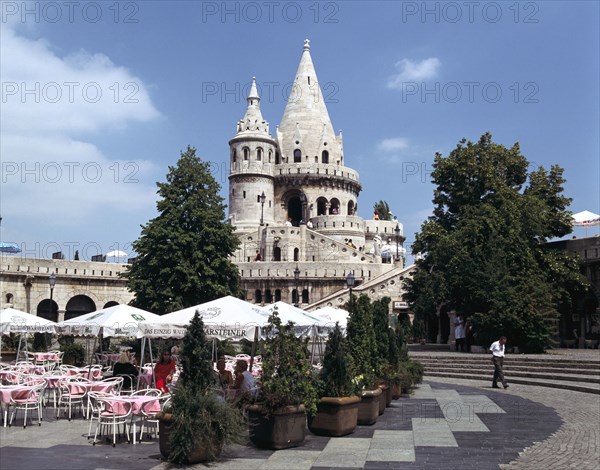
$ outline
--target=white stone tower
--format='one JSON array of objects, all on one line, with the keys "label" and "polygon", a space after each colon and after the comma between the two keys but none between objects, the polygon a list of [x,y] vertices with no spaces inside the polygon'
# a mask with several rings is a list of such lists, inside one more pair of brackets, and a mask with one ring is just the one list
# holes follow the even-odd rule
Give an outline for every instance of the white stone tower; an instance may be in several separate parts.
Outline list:
[{"label": "white stone tower", "polygon": [[[273,169],[275,162],[279,157],[276,143],[270,135],[268,122],[263,119],[260,107],[260,100],[254,76],[253,81],[247,100],[247,109],[243,119],[238,122],[236,135],[229,141],[230,151],[230,162],[229,217],[231,221],[237,228],[240,233],[258,229],[262,216],[263,223],[268,224],[273,222],[274,194]],[[264,193],[264,205],[260,200]]]}]

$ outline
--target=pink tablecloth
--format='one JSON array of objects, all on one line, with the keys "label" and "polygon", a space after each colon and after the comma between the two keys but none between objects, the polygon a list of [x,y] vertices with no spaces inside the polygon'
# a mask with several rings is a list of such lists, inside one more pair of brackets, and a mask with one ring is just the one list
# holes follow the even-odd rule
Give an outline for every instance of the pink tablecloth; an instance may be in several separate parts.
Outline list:
[{"label": "pink tablecloth", "polygon": [[114,390],[114,384],[109,382],[93,382],[89,383],[83,382],[68,382],[70,391],[73,394],[81,394],[85,392],[97,392],[112,393]]},{"label": "pink tablecloth", "polygon": [[10,404],[11,398],[16,400],[21,399],[26,399],[29,393],[32,389],[32,387],[22,386],[16,385],[18,386],[9,386],[0,388],[0,402]]},{"label": "pink tablecloth", "polygon": [[44,380],[45,378],[47,382],[47,388],[54,389],[54,388],[58,388],[58,383],[60,380],[64,380],[71,376],[65,375],[51,375],[49,376],[44,376]]},{"label": "pink tablecloth", "polygon": [[97,380],[102,379],[102,370],[97,368],[92,368],[90,372],[90,367],[82,367],[75,369],[68,369],[66,373],[69,376],[81,376],[90,380]]},{"label": "pink tablecloth", "polygon": [[159,399],[153,396],[132,396],[130,397],[124,396],[109,398],[111,409],[118,414],[124,414],[127,410],[127,403],[132,404],[132,414],[136,415],[141,414],[142,409],[148,414],[157,412],[161,410]]},{"label": "pink tablecloth", "polygon": [[36,361],[58,361],[59,359],[58,355],[55,353],[33,353],[34,357]]}]

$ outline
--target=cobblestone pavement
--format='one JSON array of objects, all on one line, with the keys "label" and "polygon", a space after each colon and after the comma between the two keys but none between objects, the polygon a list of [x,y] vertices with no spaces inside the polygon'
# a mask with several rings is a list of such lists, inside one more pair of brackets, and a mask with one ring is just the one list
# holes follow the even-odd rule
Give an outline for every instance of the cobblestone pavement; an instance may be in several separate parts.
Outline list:
[{"label": "cobblestone pavement", "polygon": [[[233,446],[226,449],[220,461],[210,467],[221,470],[281,469],[290,470],[316,470],[362,468],[369,470],[400,469],[428,469],[568,468],[572,464],[581,469],[596,468],[598,453],[598,397],[575,392],[551,390],[515,385],[507,390],[492,390],[487,384],[440,380],[436,378],[421,385],[413,395],[393,402],[374,426],[359,426],[354,434],[341,438],[327,438],[309,434],[301,447],[279,451],[264,450],[249,446]],[[40,426],[0,428],[0,469],[44,470],[97,469],[165,470],[173,468],[161,460],[156,439],[135,446],[120,441],[115,448],[103,441],[94,447],[86,438],[89,424],[80,418],[69,422],[64,419],[56,421],[48,411],[48,419]],[[207,468],[201,465],[193,468]]]},{"label": "cobblestone pavement", "polygon": [[[500,465],[502,470],[535,469],[557,469],[576,468],[580,470],[598,470],[600,466],[600,396],[592,394],[526,385],[513,384],[504,393],[515,396],[524,397],[554,409],[563,420],[563,425],[548,438],[534,443],[523,450],[518,457],[509,463]],[[431,379],[431,383],[458,384],[476,388],[488,388],[490,382],[436,377]],[[570,351],[560,356],[570,355],[572,359],[581,359],[582,355]],[[598,351],[585,351],[592,357],[597,358]]]}]

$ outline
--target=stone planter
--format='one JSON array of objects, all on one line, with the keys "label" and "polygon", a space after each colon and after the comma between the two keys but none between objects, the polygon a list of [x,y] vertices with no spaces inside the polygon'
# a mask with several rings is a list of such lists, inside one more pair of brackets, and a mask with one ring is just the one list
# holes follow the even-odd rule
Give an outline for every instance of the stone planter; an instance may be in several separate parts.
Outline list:
[{"label": "stone planter", "polygon": [[390,406],[393,399],[393,388],[391,384],[388,384],[388,387],[386,391],[385,390],[386,396],[386,407],[388,407]]},{"label": "stone planter", "polygon": [[317,412],[313,419],[309,421],[309,430],[313,433],[319,435],[337,437],[353,433],[357,425],[358,413],[358,409],[361,399],[355,395],[351,397],[324,397],[320,399],[317,405]]},{"label": "stone planter", "polygon": [[380,384],[379,387],[381,389],[382,393],[379,398],[379,408],[378,412],[380,416],[383,414],[387,405],[387,394],[389,387],[388,385],[384,384]]},{"label": "stone planter", "polygon": [[358,406],[358,414],[357,423],[360,425],[371,425],[375,423],[379,415],[379,403],[382,392],[381,387],[374,390],[366,390],[361,393],[361,401]]},{"label": "stone planter", "polygon": [[[173,423],[174,419],[172,413],[158,413],[157,417],[159,425],[159,448],[162,456],[166,459],[168,459],[171,451],[170,440]],[[190,454],[186,459],[188,463],[193,464],[207,461],[208,457],[205,444],[201,442]]]},{"label": "stone planter", "polygon": [[306,411],[304,405],[286,407],[268,416],[264,412],[263,408],[258,405],[251,405],[247,407],[249,430],[249,436],[252,443],[258,447],[263,448],[278,450],[297,446],[304,441],[306,434]]},{"label": "stone planter", "polygon": [[402,391],[401,390],[400,385],[396,384],[394,384],[390,387],[392,391],[392,398],[395,400],[401,398]]}]

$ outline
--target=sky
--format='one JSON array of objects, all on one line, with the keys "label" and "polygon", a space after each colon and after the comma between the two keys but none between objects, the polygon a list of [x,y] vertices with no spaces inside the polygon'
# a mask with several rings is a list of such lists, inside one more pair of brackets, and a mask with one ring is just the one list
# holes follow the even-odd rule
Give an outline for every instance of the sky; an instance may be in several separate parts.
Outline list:
[{"label": "sky", "polygon": [[[0,64],[0,188],[1,242],[17,242],[23,250],[19,256],[48,258],[57,250],[71,260],[76,249],[83,260],[116,249],[132,254],[131,243],[140,236],[140,227],[156,216],[156,187],[189,144],[207,161],[227,198],[229,155],[228,141],[234,136],[236,123],[244,115],[249,84],[255,75],[261,94],[261,111],[273,130],[280,121],[302,52],[304,38],[310,39],[312,57],[334,129],[343,131],[345,164],[358,171],[363,189],[359,197],[358,215],[370,219],[374,202],[386,200],[403,225],[408,250],[423,222],[432,212],[433,185],[430,179],[435,152],[447,155],[463,137],[474,142],[488,130],[496,142],[511,147],[516,141],[533,169],[558,164],[565,169],[565,194],[573,200],[570,210],[600,212],[600,64],[599,3],[595,1],[479,2],[343,1],[200,2],[192,1],[141,1],[39,2],[1,1]],[[577,236],[599,234],[600,227],[574,229]]]}]

